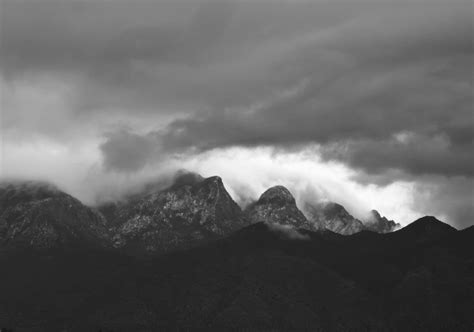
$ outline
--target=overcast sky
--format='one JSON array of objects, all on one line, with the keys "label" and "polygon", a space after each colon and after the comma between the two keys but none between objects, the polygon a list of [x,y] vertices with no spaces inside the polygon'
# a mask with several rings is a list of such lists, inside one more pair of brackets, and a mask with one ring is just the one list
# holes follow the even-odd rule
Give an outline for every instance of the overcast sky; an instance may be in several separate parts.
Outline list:
[{"label": "overcast sky", "polygon": [[256,198],[269,185],[286,184],[301,203],[306,200],[336,200],[358,216],[373,208],[404,225],[425,214],[433,215],[461,229],[474,223],[473,92],[473,4],[471,0],[289,1],[179,1],[125,1],[0,0],[1,82],[1,177],[41,178],[51,180],[87,203],[118,196],[130,188],[183,167],[209,175],[220,174],[233,197],[242,204]]}]

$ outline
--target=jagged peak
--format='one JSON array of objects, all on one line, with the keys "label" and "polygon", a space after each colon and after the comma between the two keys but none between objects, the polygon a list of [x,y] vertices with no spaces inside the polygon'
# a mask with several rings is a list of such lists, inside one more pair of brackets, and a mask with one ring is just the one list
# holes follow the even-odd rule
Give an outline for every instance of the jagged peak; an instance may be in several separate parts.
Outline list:
[{"label": "jagged peak", "polygon": [[396,223],[392,220],[390,220],[384,216],[381,215],[377,210],[373,209],[374,210],[369,211],[368,215],[363,219],[364,222],[368,224],[374,224],[382,222],[391,223],[395,224]]},{"label": "jagged peak", "polygon": [[287,204],[295,204],[295,199],[289,190],[285,187],[281,185],[277,185],[272,187],[268,189],[262,194],[256,204],[276,204],[280,205]]},{"label": "jagged peak", "polygon": [[378,219],[381,219],[382,217],[378,211],[374,209],[373,208],[370,212],[370,215]]},{"label": "jagged peak", "polygon": [[194,172],[182,170],[177,172],[174,178],[171,188],[175,188],[185,186],[193,186],[202,184],[205,185],[214,185],[223,186],[223,182],[221,176],[212,176],[205,178],[199,174]]},{"label": "jagged peak", "polygon": [[207,183],[210,183],[219,185],[223,185],[223,182],[221,177],[219,176],[210,176],[212,177],[205,178],[203,181]]}]

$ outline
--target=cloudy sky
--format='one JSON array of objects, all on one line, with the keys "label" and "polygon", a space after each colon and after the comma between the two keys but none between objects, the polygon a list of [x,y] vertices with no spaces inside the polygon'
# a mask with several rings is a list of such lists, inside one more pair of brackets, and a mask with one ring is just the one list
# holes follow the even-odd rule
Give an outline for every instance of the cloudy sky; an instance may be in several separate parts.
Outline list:
[{"label": "cloudy sky", "polygon": [[233,197],[243,205],[271,185],[285,184],[299,200],[333,200],[343,204],[358,217],[373,207],[404,225],[425,214],[434,215],[459,228],[474,224],[473,92],[473,5],[471,0],[408,0],[220,1],[190,0],[185,1],[99,0],[94,1],[0,0],[1,84],[1,177],[49,179],[88,204],[117,197],[140,184],[184,168],[208,175],[220,174]]}]

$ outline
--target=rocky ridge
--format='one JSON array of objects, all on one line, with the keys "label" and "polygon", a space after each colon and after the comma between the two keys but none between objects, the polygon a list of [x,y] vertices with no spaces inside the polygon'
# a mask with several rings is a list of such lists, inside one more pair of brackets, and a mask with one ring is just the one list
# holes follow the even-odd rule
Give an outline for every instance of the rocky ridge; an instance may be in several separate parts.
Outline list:
[{"label": "rocky ridge", "polygon": [[309,221],[314,229],[327,229],[334,232],[345,235],[348,235],[356,233],[366,229],[362,222],[354,217],[340,204],[332,202],[322,202],[324,203],[306,204],[305,206],[305,210]]},{"label": "rocky ridge", "polygon": [[220,177],[216,176],[205,178],[195,173],[181,172],[174,180],[172,184],[164,188],[162,184],[149,184],[140,192],[128,197],[122,201],[104,204],[96,208],[87,207],[73,197],[46,183],[32,182],[6,183],[0,185],[0,244],[11,246],[30,246],[44,248],[63,246],[71,246],[82,243],[125,250],[131,252],[161,252],[189,247],[207,241],[225,236],[250,224],[262,221],[286,227],[316,231],[327,229],[334,232],[347,235],[366,230],[382,233],[390,232],[399,226],[373,210],[368,220],[363,223],[349,214],[343,206],[336,203],[308,204],[304,206],[305,214],[299,209],[291,192],[283,186],[274,186],[265,191],[256,202],[249,205],[243,212],[226,190]]},{"label": "rocky ridge", "polygon": [[393,220],[389,220],[385,217],[382,217],[379,212],[375,210],[371,210],[368,217],[364,219],[364,226],[369,230],[379,233],[385,233],[392,232],[402,227],[399,223],[395,223]]},{"label": "rocky ridge", "polygon": [[115,225],[112,241],[114,247],[155,252],[190,246],[208,239],[224,236],[249,224],[244,217],[240,208],[233,200],[226,190],[220,177],[216,176],[204,178],[194,174],[183,174],[175,179],[174,183],[167,189],[136,196],[133,200],[99,207]]}]

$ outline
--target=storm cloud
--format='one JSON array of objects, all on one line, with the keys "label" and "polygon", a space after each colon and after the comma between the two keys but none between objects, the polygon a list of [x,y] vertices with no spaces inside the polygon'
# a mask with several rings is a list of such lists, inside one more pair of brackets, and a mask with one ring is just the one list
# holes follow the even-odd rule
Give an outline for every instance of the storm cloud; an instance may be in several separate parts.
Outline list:
[{"label": "storm cloud", "polygon": [[474,123],[472,2],[467,0],[442,1],[432,0],[406,1],[218,1],[76,1],[42,0],[38,1],[4,0],[1,4],[1,29],[2,139],[11,148],[40,141],[46,144],[95,150],[98,156],[93,167],[101,167],[106,172],[133,174],[160,167],[171,160],[189,160],[212,151],[242,147],[250,150],[267,147],[282,155],[309,151],[321,162],[341,164],[354,171],[352,179],[360,184],[383,187],[401,181],[411,181],[419,194],[417,211],[435,210],[457,226],[471,225],[474,215],[472,207]]}]

